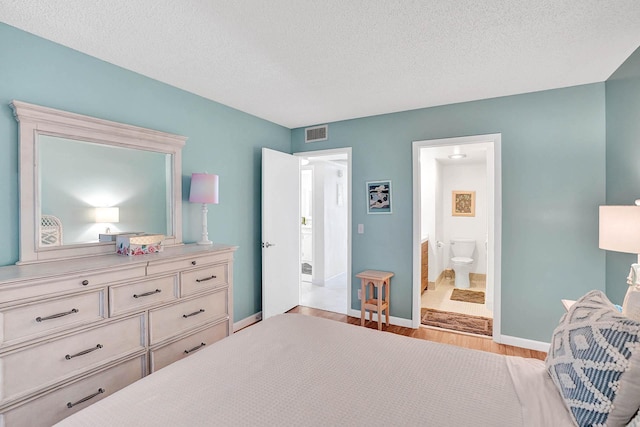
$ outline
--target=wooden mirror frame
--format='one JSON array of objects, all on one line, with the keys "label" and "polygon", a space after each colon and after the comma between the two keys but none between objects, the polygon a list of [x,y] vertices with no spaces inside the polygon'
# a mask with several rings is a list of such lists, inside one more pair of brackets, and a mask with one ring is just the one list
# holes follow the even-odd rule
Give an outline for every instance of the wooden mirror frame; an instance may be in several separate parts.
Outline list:
[{"label": "wooden mirror frame", "polygon": [[163,153],[172,155],[171,199],[170,204],[172,235],[165,238],[164,244],[169,246],[182,244],[182,223],[181,150],[186,141],[186,137],[63,111],[14,100],[10,105],[19,124],[19,156],[20,200],[19,204],[20,230],[20,264],[115,253],[115,243],[96,242],[75,244],[66,246],[42,247],[38,244],[40,237],[40,222],[41,218],[38,182],[38,155],[37,151],[38,135],[43,134],[92,143]]}]

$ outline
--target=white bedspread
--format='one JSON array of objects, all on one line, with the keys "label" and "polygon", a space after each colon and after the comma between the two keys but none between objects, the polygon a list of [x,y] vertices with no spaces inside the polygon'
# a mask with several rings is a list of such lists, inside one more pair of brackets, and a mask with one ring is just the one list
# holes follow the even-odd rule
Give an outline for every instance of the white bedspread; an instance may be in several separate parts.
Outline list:
[{"label": "white bedspread", "polygon": [[[58,426],[250,426],[254,425],[343,426],[356,425],[379,426],[419,425],[426,426],[556,426],[571,425],[567,411],[549,414],[539,420],[534,415],[541,410],[538,402],[527,412],[522,406],[504,356],[424,341],[318,318],[287,313],[261,322],[145,378],[62,421]],[[521,398],[531,400],[535,392]],[[543,380],[542,393],[548,393]]]}]

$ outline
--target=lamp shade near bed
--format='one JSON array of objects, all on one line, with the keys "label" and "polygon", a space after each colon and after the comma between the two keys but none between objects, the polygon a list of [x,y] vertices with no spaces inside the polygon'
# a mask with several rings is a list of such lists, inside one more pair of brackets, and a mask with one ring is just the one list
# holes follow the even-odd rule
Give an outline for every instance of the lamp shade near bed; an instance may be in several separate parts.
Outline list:
[{"label": "lamp shade near bed", "polygon": [[599,235],[599,247],[602,249],[620,252],[640,254],[640,206],[600,206]]},{"label": "lamp shade near bed", "polygon": [[207,218],[208,209],[207,208],[207,204],[218,204],[219,196],[218,190],[219,186],[219,179],[218,175],[205,173],[192,173],[189,201],[193,203],[202,203],[202,231],[201,240],[196,243],[203,245],[209,245],[213,243],[208,239]]},{"label": "lamp shade near bed", "polygon": [[638,254],[638,262],[631,265],[631,269],[627,279],[628,289],[623,304],[623,314],[635,320],[640,320],[640,206],[599,206],[599,248],[607,250],[628,253]]}]

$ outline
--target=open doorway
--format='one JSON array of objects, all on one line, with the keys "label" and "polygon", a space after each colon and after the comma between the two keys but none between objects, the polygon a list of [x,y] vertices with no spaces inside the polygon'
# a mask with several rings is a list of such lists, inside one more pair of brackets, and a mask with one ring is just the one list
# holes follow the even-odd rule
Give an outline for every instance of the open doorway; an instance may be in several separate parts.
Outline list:
[{"label": "open doorway", "polygon": [[350,304],[351,249],[351,196],[351,165],[350,148],[343,149],[296,153],[297,156],[302,156],[300,181],[301,185],[300,228],[301,237],[300,270],[300,305],[345,314]]},{"label": "open doorway", "polygon": [[477,136],[414,142],[414,309],[413,322],[415,328],[422,324],[494,337],[497,342],[500,319],[500,160],[500,135]]}]

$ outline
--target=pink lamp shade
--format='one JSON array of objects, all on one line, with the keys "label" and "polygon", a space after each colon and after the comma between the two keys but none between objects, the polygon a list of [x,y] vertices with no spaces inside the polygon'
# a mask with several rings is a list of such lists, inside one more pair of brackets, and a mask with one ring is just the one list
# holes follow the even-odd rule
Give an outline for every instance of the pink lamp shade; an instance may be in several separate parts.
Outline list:
[{"label": "pink lamp shade", "polygon": [[219,179],[218,175],[203,173],[192,173],[191,186],[189,200],[190,202],[208,204],[218,204],[218,185]]}]

